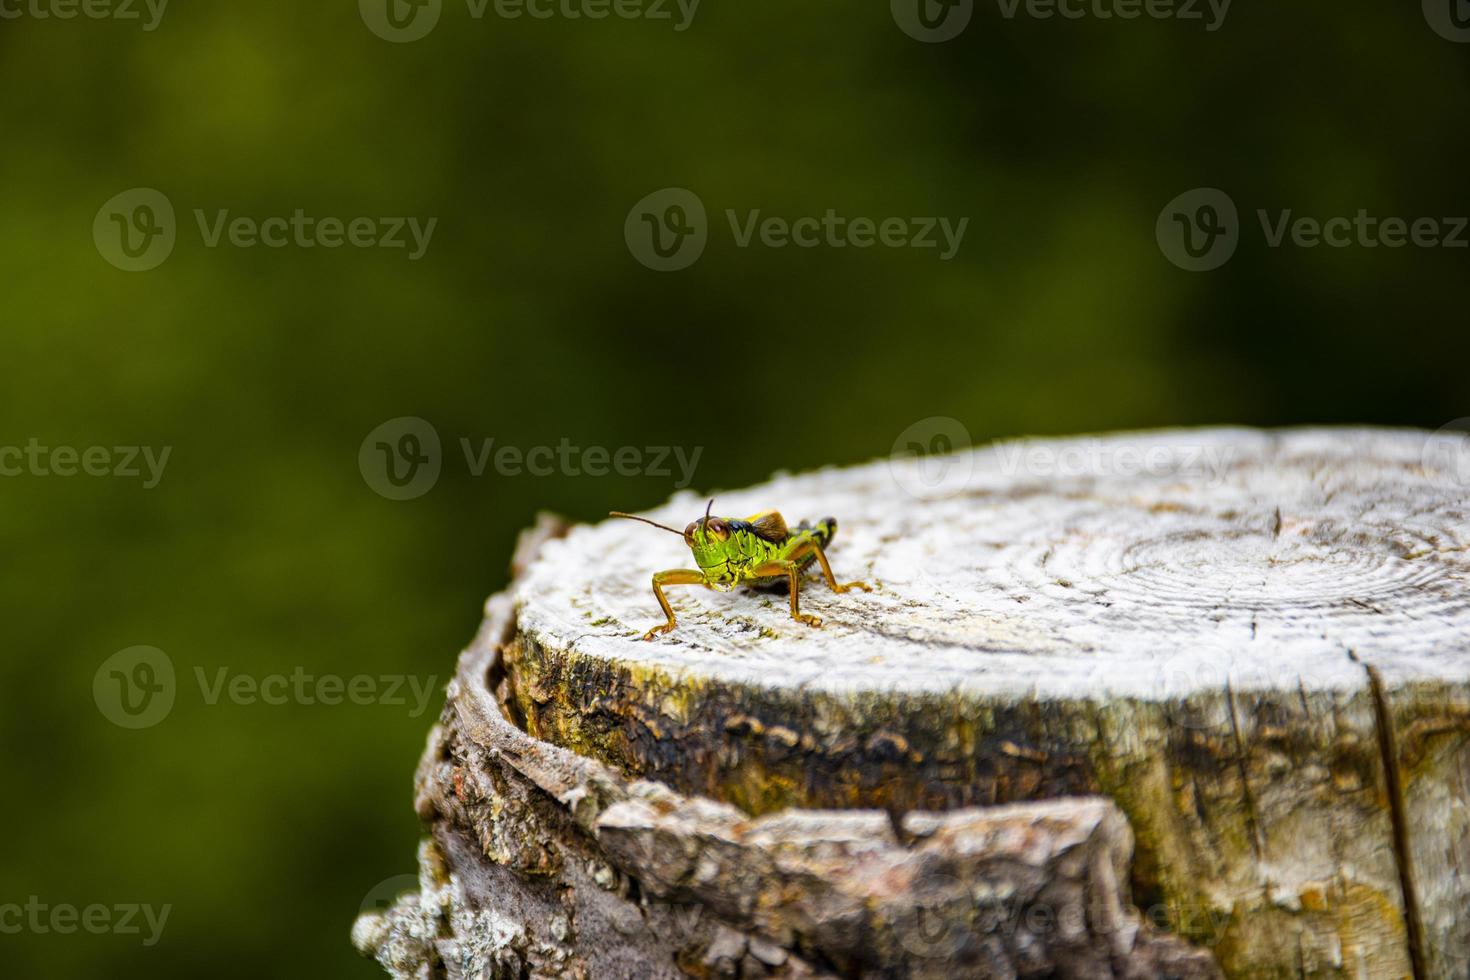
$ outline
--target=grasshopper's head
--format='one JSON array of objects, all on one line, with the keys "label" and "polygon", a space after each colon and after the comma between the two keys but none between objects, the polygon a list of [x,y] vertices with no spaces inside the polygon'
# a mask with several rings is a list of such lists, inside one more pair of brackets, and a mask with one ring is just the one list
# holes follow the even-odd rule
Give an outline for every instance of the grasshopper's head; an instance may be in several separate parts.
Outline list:
[{"label": "grasshopper's head", "polygon": [[728,591],[734,588],[736,581],[734,566],[729,559],[740,556],[729,519],[711,515],[713,500],[711,500],[703,517],[687,525],[683,532],[647,519],[620,512],[612,512],[611,516],[637,520],[682,536],[700,570],[704,572],[710,585],[722,591]]},{"label": "grasshopper's head", "polygon": [[735,571],[730,559],[739,556],[738,548],[733,539],[733,531],[727,519],[711,515],[712,499],[704,517],[688,525],[683,532],[683,536],[693,555],[698,566],[705,574],[710,584],[721,591],[728,591],[734,587],[736,579]]}]

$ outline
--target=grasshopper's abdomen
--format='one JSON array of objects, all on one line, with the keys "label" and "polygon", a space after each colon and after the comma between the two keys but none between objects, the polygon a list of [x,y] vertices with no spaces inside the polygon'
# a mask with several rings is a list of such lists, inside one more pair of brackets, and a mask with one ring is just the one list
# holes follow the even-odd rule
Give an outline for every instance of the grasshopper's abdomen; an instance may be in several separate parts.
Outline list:
[{"label": "grasshopper's abdomen", "polygon": [[825,550],[835,535],[837,524],[835,517],[828,516],[812,524],[805,522],[798,526],[797,531],[808,531],[821,547]]},{"label": "grasshopper's abdomen", "polygon": [[[835,535],[837,523],[835,518],[828,516],[814,523],[804,521],[794,530],[790,539],[790,550],[794,550],[805,539],[814,540],[821,549],[825,550]],[[803,569],[815,561],[815,554],[809,551],[798,559],[799,564]]]},{"label": "grasshopper's abdomen", "polygon": [[804,521],[778,538],[761,534],[756,524],[743,520],[721,519],[729,531],[728,538],[716,539],[700,536],[691,545],[697,562],[710,587],[725,590],[742,583],[761,588],[770,586],[783,587],[788,584],[786,575],[754,575],[755,569],[793,560],[803,570],[816,559],[812,543],[824,551],[836,534],[836,518],[827,517],[815,522]]},{"label": "grasshopper's abdomen", "polygon": [[[781,543],[758,542],[770,551],[761,563],[767,560],[787,559],[800,550],[803,543],[813,540],[824,551],[835,535],[837,523],[835,518],[827,517],[815,522],[804,521],[790,532],[789,536]],[[754,578],[748,583],[757,588],[784,592],[789,584],[785,576]],[[798,566],[805,570],[815,559],[815,553],[808,550],[796,559]]]}]

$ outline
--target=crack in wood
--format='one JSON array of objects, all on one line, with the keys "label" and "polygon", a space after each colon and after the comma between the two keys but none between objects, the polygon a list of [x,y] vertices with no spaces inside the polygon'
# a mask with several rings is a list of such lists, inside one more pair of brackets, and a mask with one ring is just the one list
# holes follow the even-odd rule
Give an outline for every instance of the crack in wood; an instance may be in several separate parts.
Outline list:
[{"label": "crack in wood", "polygon": [[1247,826],[1255,856],[1258,861],[1265,861],[1265,842],[1257,812],[1255,799],[1249,780],[1245,745],[1240,726],[1238,709],[1233,685],[1227,680],[1225,687],[1226,698],[1235,750],[1237,768],[1242,787],[1242,795],[1246,811]]},{"label": "crack in wood", "polygon": [[1406,931],[1414,980],[1429,980],[1423,924],[1418,903],[1418,895],[1409,843],[1409,834],[1396,738],[1392,716],[1385,695],[1381,674],[1373,664],[1364,664],[1374,705],[1375,723],[1389,803],[1395,861],[1399,872]]}]

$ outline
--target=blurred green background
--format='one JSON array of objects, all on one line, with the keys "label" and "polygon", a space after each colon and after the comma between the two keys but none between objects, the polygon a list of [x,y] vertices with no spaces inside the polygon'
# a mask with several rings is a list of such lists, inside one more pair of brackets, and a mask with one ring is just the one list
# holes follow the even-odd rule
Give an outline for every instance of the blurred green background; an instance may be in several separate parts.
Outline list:
[{"label": "blurred green background", "polygon": [[[163,936],[0,932],[0,974],[27,977],[379,976],[347,942],[356,908],[380,880],[414,870],[413,769],[458,650],[474,631],[483,597],[503,585],[514,534],[544,508],[583,518],[656,504],[673,491],[674,476],[472,475],[458,444],[701,447],[695,489],[743,486],[775,471],[880,457],[909,424],[935,414],[960,419],[975,439],[1172,424],[1362,422],[1439,426],[1467,414],[1466,249],[1267,247],[1256,208],[1306,215],[1450,216],[1470,214],[1470,47],[1437,36],[1415,4],[1349,10],[1324,2],[1236,5],[1217,31],[1181,19],[1039,19],[981,2],[965,32],[940,45],[911,40],[883,5],[704,2],[685,31],[674,20],[472,17],[462,0],[445,0],[436,29],[413,43],[387,43],[352,3],[174,4],[151,32],[135,21],[35,17],[36,0],[5,0],[0,26],[0,358],[0,445],[172,447],[163,480],[24,474],[0,479],[4,652],[0,660],[0,903],[171,905]],[[439,219],[423,259],[392,249],[205,247],[193,213],[288,217],[298,207],[313,217],[408,216]],[[934,249],[736,246],[725,209],[769,215],[970,217],[959,255],[942,262]],[[436,685],[429,706],[206,703],[193,678],[229,676],[398,674]],[[1241,211],[1240,249],[1222,268],[1198,274],[1175,268],[1154,238],[1161,207],[1200,185],[1226,189]],[[142,643],[165,650],[179,674],[178,702],[162,723],[135,732],[111,724],[93,700],[93,676],[112,653]],[[672,185],[694,190],[709,211],[709,247],[682,272],[645,269],[624,240],[625,217],[644,195]],[[157,269],[125,273],[102,258],[92,224],[104,201],[137,186],[159,189],[177,210],[178,244]],[[428,420],[444,442],[442,477],[424,496],[397,502],[374,492],[357,461],[366,434],[399,415]]]}]

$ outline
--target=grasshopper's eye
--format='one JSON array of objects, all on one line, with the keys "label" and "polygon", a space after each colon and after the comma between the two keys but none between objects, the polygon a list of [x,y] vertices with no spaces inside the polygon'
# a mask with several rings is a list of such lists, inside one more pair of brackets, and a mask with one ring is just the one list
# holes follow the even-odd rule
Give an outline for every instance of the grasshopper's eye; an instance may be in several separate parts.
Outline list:
[{"label": "grasshopper's eye", "polygon": [[694,533],[698,525],[697,521],[688,524],[683,532],[686,543],[692,545],[694,541]]},{"label": "grasshopper's eye", "polygon": [[728,540],[730,533],[728,526],[718,518],[711,518],[707,525],[707,530],[709,534],[719,541],[723,541]]}]

